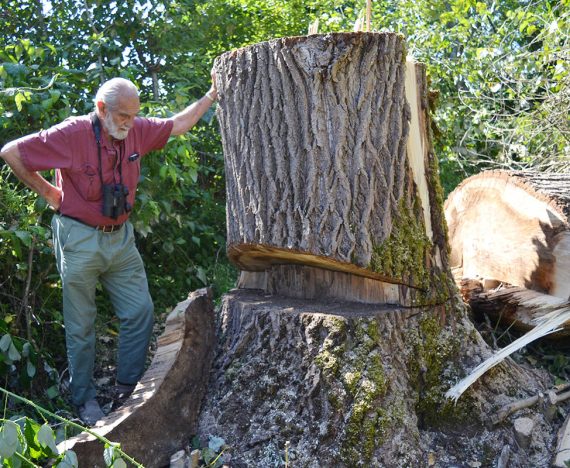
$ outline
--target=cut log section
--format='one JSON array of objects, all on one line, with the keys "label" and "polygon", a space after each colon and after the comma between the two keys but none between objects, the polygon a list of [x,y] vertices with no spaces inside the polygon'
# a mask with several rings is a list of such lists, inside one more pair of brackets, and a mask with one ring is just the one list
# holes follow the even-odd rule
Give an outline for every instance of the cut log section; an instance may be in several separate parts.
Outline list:
[{"label": "cut log section", "polygon": [[[215,345],[214,314],[210,289],[203,289],[190,294],[187,300],[179,304],[168,316],[164,332],[158,339],[158,347],[151,364],[132,394],[123,406],[103,419],[91,431],[115,443],[119,443],[123,451],[147,468],[167,466],[171,455],[187,444],[187,434],[194,432],[202,398],[205,393]],[[62,450],[72,449],[77,455],[81,467],[107,467],[103,457],[104,443],[87,433],[83,433],[61,443],[58,448]],[[177,409],[173,414],[173,401]]]},{"label": "cut log section", "polygon": [[[215,66],[220,99],[218,109],[226,167],[228,244],[228,256],[242,271],[267,273],[272,278],[260,279],[258,275],[243,274],[239,284],[246,289],[261,284],[277,283],[275,265],[303,265],[308,267],[299,279],[305,278],[308,287],[298,287],[300,293],[317,281],[312,275],[322,268],[347,275],[331,275],[331,280],[351,284],[351,298],[342,296],[343,287],[330,286],[330,296],[372,302],[378,300],[366,290],[379,289],[378,298],[391,298],[393,304],[442,303],[450,297],[441,193],[429,131],[428,96],[424,66],[407,60],[402,36],[391,33],[354,33],[285,38],[258,44],[222,55]],[[394,287],[405,286],[406,294],[393,294]],[[282,270],[286,283],[296,271]]]},{"label": "cut log section", "polygon": [[485,278],[568,299],[570,295],[570,229],[569,225],[570,203],[570,174],[549,174],[530,172],[488,171],[467,179],[450,194],[445,204],[445,214],[448,226],[451,250],[451,267],[459,269],[462,278]]}]

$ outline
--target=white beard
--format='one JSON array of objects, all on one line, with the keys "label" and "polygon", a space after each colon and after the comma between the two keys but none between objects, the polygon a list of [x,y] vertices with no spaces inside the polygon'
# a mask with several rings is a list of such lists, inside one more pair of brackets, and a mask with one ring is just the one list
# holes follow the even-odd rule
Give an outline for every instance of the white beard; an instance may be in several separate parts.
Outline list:
[{"label": "white beard", "polygon": [[107,113],[103,121],[106,129],[109,134],[114,138],[118,140],[123,140],[128,136],[129,129],[123,130],[118,127],[114,122],[110,113]]}]

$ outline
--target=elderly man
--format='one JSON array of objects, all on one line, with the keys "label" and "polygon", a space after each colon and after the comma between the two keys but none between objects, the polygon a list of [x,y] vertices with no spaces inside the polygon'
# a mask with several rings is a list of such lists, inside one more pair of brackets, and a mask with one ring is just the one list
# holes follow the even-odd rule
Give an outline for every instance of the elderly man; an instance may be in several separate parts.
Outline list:
[{"label": "elderly man", "polygon": [[[171,135],[181,135],[194,126],[217,98],[215,81],[206,95],[173,117],[164,119],[139,117],[140,103],[137,89],[133,83],[123,78],[113,78],[102,85],[95,96],[95,111],[90,115],[70,118],[53,127],[8,143],[2,148],[0,155],[9,165],[17,177],[47,201],[56,212],[52,220],[55,256],[62,282],[64,318],[72,403],[77,407],[80,418],[88,425],[92,425],[104,416],[97,400],[93,376],[95,357],[95,288],[99,280],[108,293],[120,323],[117,370],[115,392],[124,397],[131,393],[143,372],[153,324],[153,306],[141,257],[134,243],[133,227],[128,219],[135,200],[135,194],[140,174],[140,159],[148,152],[162,148]],[[56,168],[55,184],[50,183],[37,172]]]}]

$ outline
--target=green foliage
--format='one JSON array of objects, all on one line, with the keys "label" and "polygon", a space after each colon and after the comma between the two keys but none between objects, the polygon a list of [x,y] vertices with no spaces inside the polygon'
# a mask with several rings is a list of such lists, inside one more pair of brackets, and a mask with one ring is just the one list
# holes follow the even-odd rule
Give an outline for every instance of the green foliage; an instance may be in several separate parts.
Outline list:
[{"label": "green foliage", "polygon": [[374,2],[374,18],[381,18],[374,26],[400,31],[406,36],[411,54],[427,65],[432,87],[438,91],[439,97],[435,111],[436,153],[439,157],[443,185],[448,193],[464,177],[489,167],[524,168],[531,166],[553,170],[565,170],[569,147],[570,126],[567,117],[570,104],[568,92],[569,23],[570,17],[567,1],[556,3],[544,1],[506,1],[489,3],[472,0],[459,0],[443,3],[421,2],[402,0],[396,3]]},{"label": "green foliage", "polygon": [[41,399],[49,406],[58,395],[56,364],[53,355],[65,356],[63,338],[62,317],[59,311],[61,296],[57,287],[58,281],[51,249],[50,232],[43,220],[42,209],[37,197],[16,183],[9,175],[6,166],[0,169],[0,183],[2,190],[0,201],[0,275],[0,369],[0,375],[6,379],[10,388],[21,393]]},{"label": "green foliage", "polygon": [[192,449],[200,451],[201,467],[218,468],[224,464],[222,456],[227,447],[224,440],[219,437],[211,435],[207,443],[203,445],[198,437],[194,437],[192,441]]},{"label": "green foliage", "polygon": [[75,457],[75,464],[69,464],[68,461],[73,459],[74,454],[71,450],[66,457],[58,457],[58,452],[55,434],[51,427],[46,423],[41,425],[29,418],[25,417],[21,417],[10,420],[0,420],[0,456],[3,460],[3,466],[14,467],[27,466],[31,465],[36,466],[33,462],[44,462],[57,457],[60,462],[67,457],[67,465],[56,463],[56,466],[78,466]]},{"label": "green foliage", "polygon": [[114,443],[93,431],[43,408],[31,401],[0,387],[0,391],[7,397],[19,402],[36,411],[44,419],[44,423],[40,424],[26,416],[16,415],[9,419],[0,419],[0,456],[4,466],[18,468],[22,466],[39,466],[33,462],[41,462],[45,465],[69,468],[78,466],[77,456],[70,450],[60,453],[56,443],[62,440],[61,435],[56,435],[46,417],[61,424],[58,432],[64,431],[63,437],[81,432],[86,432],[98,440],[104,445],[103,460],[106,466],[117,468],[127,467],[127,462],[138,468],[143,466],[120,449],[120,444]]}]

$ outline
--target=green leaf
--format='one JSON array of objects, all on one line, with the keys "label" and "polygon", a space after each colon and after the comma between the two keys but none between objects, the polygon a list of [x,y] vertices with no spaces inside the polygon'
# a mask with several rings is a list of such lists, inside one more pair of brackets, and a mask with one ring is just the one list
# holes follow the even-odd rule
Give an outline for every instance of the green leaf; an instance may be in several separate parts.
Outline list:
[{"label": "green leaf", "polygon": [[198,178],[198,171],[195,169],[197,168],[189,168],[188,171],[188,173],[192,181],[192,182],[196,183],[196,182]]},{"label": "green leaf", "polygon": [[189,156],[189,152],[187,148],[186,147],[181,145],[181,146],[178,147],[177,153],[181,158],[185,158]]},{"label": "green leaf", "polygon": [[116,460],[119,455],[117,451],[116,453],[117,448],[121,448],[119,444],[115,444],[111,443],[113,444],[106,444],[103,455],[105,462],[107,466],[113,466],[114,461]]},{"label": "green leaf", "polygon": [[168,173],[173,183],[176,183],[177,179],[177,172],[175,167],[173,166],[169,166],[168,169]]},{"label": "green leaf", "polygon": [[15,101],[17,109],[21,112],[23,108],[22,103],[26,101],[26,99],[23,93],[17,93],[15,97]]},{"label": "green leaf", "polygon": [[8,358],[13,361],[18,361],[21,359],[21,355],[20,354],[12,342],[11,344],[8,353]]},{"label": "green leaf", "polygon": [[208,447],[217,453],[218,453],[225,444],[225,440],[222,438],[214,436],[211,436],[209,439]]},{"label": "green leaf", "polygon": [[53,399],[57,397],[59,394],[59,390],[56,384],[46,389],[46,395],[47,395],[49,399]]},{"label": "green leaf", "polygon": [[44,455],[44,451],[40,445],[37,439],[37,435],[40,428],[39,424],[30,418],[26,418],[24,429],[24,437],[27,444],[27,448],[31,457],[37,459],[38,459]]},{"label": "green leaf", "polygon": [[4,334],[0,340],[0,351],[5,352],[9,349],[11,344],[12,344],[12,339],[10,335],[8,334]]},{"label": "green leaf", "polygon": [[202,451],[202,457],[207,464],[209,464],[213,458],[217,455],[214,451],[209,448],[204,448]]},{"label": "green leaf", "polygon": [[28,248],[31,244],[32,238],[30,233],[27,231],[17,230],[16,232],[15,230],[15,234]]},{"label": "green leaf", "polygon": [[50,450],[53,455],[57,455],[58,451],[57,447],[55,443],[55,436],[53,431],[49,425],[43,424],[39,430],[37,436],[38,441],[41,446]]},{"label": "green leaf", "polygon": [[77,456],[72,450],[67,450],[69,451],[66,451],[61,461],[58,462],[55,466],[58,468],[78,468],[79,466]]},{"label": "green leaf", "polygon": [[117,458],[113,463],[111,466],[113,468],[127,468],[127,465],[125,461],[121,458]]},{"label": "green leaf", "polygon": [[36,368],[33,363],[29,360],[27,361],[26,370],[28,377],[33,378],[36,374]]},{"label": "green leaf", "polygon": [[3,425],[0,429],[0,457],[5,458],[10,458],[18,449],[20,445],[18,440],[19,426],[12,421],[6,420]]},{"label": "green leaf", "polygon": [[25,357],[29,357],[32,350],[31,345],[29,342],[25,342],[22,348],[22,356]]},{"label": "green leaf", "polygon": [[207,277],[205,270],[201,267],[197,267],[196,270],[196,275],[201,282],[205,285],[207,285],[208,280]]}]

